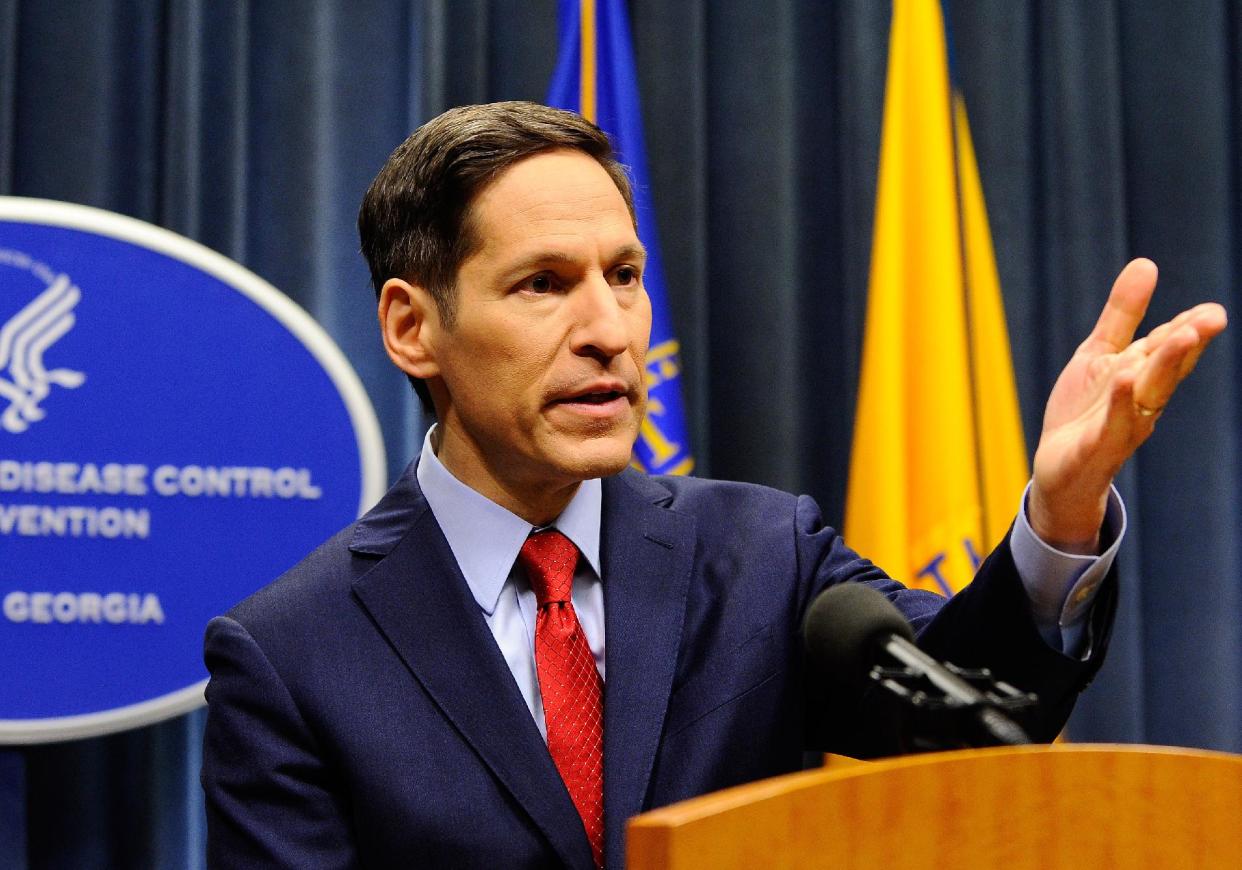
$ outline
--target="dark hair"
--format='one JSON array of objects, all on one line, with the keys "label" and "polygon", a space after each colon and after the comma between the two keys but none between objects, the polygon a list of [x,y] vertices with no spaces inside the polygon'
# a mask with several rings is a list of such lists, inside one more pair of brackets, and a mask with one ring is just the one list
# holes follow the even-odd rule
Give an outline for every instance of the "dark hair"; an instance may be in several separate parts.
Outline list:
[{"label": "dark hair", "polygon": [[[470,206],[481,191],[513,164],[542,151],[564,148],[579,150],[596,160],[609,174],[635,217],[631,186],[624,167],[616,160],[607,136],[598,127],[577,114],[532,103],[515,101],[453,108],[422,125],[394,150],[364,196],[358,219],[361,250],[368,264],[377,298],[385,281],[396,276],[425,288],[434,299],[442,323],[451,328],[456,314],[455,281],[460,264],[478,247],[470,218]],[[421,380],[410,378],[425,408],[430,408],[430,396]]]}]

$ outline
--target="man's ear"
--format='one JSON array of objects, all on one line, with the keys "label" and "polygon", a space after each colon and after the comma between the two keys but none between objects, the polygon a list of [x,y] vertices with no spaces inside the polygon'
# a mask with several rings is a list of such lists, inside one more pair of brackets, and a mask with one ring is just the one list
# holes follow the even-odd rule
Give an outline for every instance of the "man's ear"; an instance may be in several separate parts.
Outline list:
[{"label": "man's ear", "polygon": [[381,289],[378,306],[378,318],[386,352],[395,365],[411,376],[424,380],[438,376],[439,370],[435,355],[435,339],[440,329],[438,313],[434,300],[424,288],[397,278],[389,278]]}]

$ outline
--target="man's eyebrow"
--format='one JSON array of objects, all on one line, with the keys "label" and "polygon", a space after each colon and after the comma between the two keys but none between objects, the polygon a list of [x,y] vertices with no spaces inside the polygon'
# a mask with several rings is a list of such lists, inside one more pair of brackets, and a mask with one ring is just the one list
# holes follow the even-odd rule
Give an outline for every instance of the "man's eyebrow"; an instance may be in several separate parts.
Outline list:
[{"label": "man's eyebrow", "polygon": [[647,250],[640,244],[638,245],[626,245],[618,249],[614,254],[612,258],[613,261],[635,259],[646,261],[647,255]]},{"label": "man's eyebrow", "polygon": [[[530,270],[549,265],[564,264],[574,264],[580,261],[578,257],[562,251],[546,250],[532,253],[515,261],[505,269],[505,274],[523,274]],[[608,259],[609,262],[632,260],[646,261],[647,256],[646,249],[641,245],[626,244],[616,249]]]},{"label": "man's eyebrow", "polygon": [[572,264],[576,258],[566,253],[552,250],[544,250],[535,252],[522,257],[506,265],[504,269],[504,275],[508,277],[519,277],[525,275],[533,270],[537,270],[550,265]]}]

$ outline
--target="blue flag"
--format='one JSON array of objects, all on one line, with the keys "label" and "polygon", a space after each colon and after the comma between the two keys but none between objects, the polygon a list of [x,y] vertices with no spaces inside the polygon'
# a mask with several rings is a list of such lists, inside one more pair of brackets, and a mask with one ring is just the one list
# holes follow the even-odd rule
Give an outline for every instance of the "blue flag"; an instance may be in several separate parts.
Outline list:
[{"label": "blue flag", "polygon": [[651,301],[653,322],[646,374],[649,392],[647,414],[634,450],[634,464],[645,472],[663,474],[688,474],[694,466],[680,391],[681,358],[669,315],[654,213],[650,198],[639,102],[636,70],[624,0],[561,0],[559,8],[560,36],[559,57],[547,100],[549,105],[577,112],[606,131],[620,160],[630,168],[639,236],[649,254],[643,281]]}]

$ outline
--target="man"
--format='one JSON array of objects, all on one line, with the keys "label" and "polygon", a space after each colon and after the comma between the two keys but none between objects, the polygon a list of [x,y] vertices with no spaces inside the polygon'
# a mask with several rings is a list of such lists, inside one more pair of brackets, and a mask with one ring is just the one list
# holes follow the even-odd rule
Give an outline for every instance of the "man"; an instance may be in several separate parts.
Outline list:
[{"label": "man", "polygon": [[207,629],[206,656],[211,675],[204,767],[212,864],[220,866],[623,866],[625,819],[655,806],[799,767],[805,746],[850,747],[882,723],[848,701],[825,707],[808,687],[797,633],[804,611],[818,592],[837,582],[866,582],[884,591],[914,624],[924,647],[961,665],[987,665],[1044,701],[1034,726],[1038,740],[1053,736],[1103,656],[1115,593],[1108,569],[1122,522],[1109,483],[1226,319],[1219,306],[1199,306],[1132,343],[1155,282],[1154,266],[1138,260],[1122,271],[1096,328],[1062,374],[1050,398],[1025,510],[969,588],[950,600],[905,589],[847,548],[810,501],[756,486],[647,476],[626,468],[646,403],[643,373],[651,318],[628,183],[599,130],[575,115],[521,103],[458,108],[426,124],[395,151],[364,199],[359,224],[376,289],[385,348],[437,415],[420,457],[373,511]]}]

